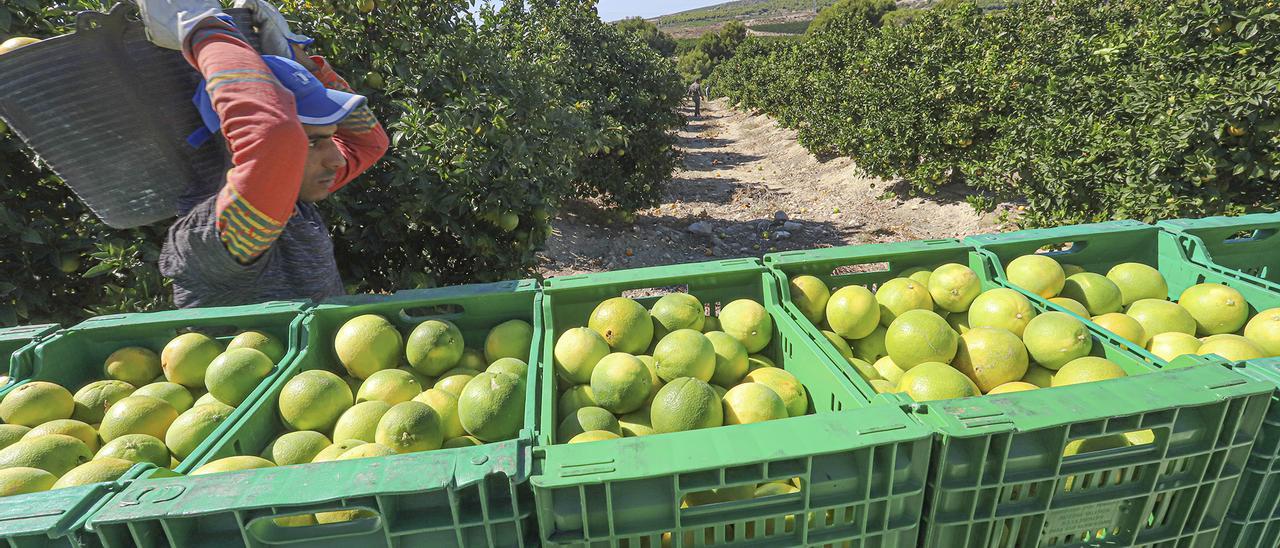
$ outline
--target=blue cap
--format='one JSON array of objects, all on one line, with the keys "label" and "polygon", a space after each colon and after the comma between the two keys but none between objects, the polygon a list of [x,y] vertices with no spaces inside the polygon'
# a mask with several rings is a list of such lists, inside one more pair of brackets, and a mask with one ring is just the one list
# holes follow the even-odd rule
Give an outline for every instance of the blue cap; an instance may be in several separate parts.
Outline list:
[{"label": "blue cap", "polygon": [[[336,124],[367,101],[364,96],[327,88],[301,64],[284,57],[263,54],[262,59],[280,83],[294,95],[298,119],[303,125],[327,125]],[[220,132],[220,120],[207,92],[203,78],[196,89],[193,101],[205,125],[190,136],[187,142],[194,147],[202,146],[213,134]]]}]

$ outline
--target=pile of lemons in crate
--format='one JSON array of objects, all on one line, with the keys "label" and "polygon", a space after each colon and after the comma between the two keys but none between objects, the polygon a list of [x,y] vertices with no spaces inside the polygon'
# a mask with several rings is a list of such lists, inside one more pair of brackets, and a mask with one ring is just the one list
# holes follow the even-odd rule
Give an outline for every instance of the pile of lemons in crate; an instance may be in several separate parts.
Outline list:
[{"label": "pile of lemons in crate", "polygon": [[559,394],[557,401],[559,424],[556,433],[558,443],[578,443],[766,421],[807,414],[809,409],[808,393],[796,377],[763,354],[773,335],[773,320],[762,305],[751,299],[738,299],[724,305],[717,316],[707,315],[706,306],[696,297],[686,293],[670,293],[656,300],[650,310],[635,300],[617,296],[597,304],[584,326],[571,327],[559,335],[554,346],[554,364]]},{"label": "pile of lemons in crate", "polygon": [[[965,265],[950,263],[932,269],[914,268],[878,286],[874,292],[858,284],[832,289],[814,276],[797,276],[789,282],[793,302],[854,368],[880,392],[906,393],[918,402],[1020,391],[1098,381],[1126,376],[1125,369],[1104,357],[1084,323],[1073,315],[1056,311],[1039,313],[1022,293],[1005,287],[982,291],[978,275]],[[1024,255],[1008,263],[1006,270],[1009,281],[1168,359],[1185,354],[1216,354],[1236,360],[1280,354],[1280,309],[1264,311],[1249,321],[1247,304],[1240,292],[1220,284],[1199,284],[1184,291],[1176,303],[1167,300],[1167,283],[1156,269],[1140,263],[1122,263],[1103,276],[1043,255]]]},{"label": "pile of lemons in crate", "polygon": [[159,354],[145,347],[124,347],[110,354],[101,371],[105,379],[88,383],[73,392],[54,382],[32,381],[13,388],[0,403],[0,497],[116,480],[136,463],[150,463],[167,470],[189,456],[253,392],[286,353],[282,342],[267,333],[248,331],[235,336],[226,346],[202,333],[183,333],[167,343]]}]

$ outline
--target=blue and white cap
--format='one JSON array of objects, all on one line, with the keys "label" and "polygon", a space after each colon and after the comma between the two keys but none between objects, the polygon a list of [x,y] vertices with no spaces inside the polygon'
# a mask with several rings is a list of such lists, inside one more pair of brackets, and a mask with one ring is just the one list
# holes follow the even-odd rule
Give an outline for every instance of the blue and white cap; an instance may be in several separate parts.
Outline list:
[{"label": "blue and white cap", "polygon": [[[359,95],[327,88],[307,69],[295,61],[284,57],[263,54],[262,59],[280,83],[294,95],[298,119],[304,125],[327,125],[336,124],[366,102],[366,97]],[[188,137],[188,143],[197,148],[221,130],[220,120],[206,89],[205,81],[201,80],[193,97],[193,101],[205,125]]]}]

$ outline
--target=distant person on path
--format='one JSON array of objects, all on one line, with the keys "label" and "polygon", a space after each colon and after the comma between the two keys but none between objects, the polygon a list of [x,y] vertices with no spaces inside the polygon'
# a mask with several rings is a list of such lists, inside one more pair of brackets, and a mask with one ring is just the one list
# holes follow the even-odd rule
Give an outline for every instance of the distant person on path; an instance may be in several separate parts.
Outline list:
[{"label": "distant person on path", "polygon": [[694,106],[694,118],[700,118],[700,110],[702,94],[700,82],[696,80],[688,87],[688,93],[692,98]]},{"label": "distant person on path", "polygon": [[174,302],[180,307],[236,305],[288,299],[320,299],[344,294],[330,235],[317,204],[375,164],[388,149],[388,136],[365,103],[321,56],[307,56],[301,47],[312,40],[290,31],[287,22],[267,0],[238,0],[236,4],[252,11],[262,44],[262,55],[249,45],[216,0],[138,0],[151,42],[180,52],[205,79],[195,100],[205,125],[189,140],[194,147],[211,138],[224,138],[233,164],[225,175],[221,189],[182,213],[170,229],[159,259],[161,273],[173,279]]}]

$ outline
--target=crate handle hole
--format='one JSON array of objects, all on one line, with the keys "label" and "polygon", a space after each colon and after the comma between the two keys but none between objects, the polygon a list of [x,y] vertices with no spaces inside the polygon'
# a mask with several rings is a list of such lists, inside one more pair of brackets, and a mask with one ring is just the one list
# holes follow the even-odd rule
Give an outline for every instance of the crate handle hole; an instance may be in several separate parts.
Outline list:
[{"label": "crate handle hole", "polygon": [[[279,513],[270,512],[250,520],[245,527],[246,532],[259,543],[269,545],[278,545],[289,544],[311,540],[319,540],[372,534],[385,528],[382,515],[374,508],[362,505],[354,505],[345,507],[323,509],[319,512],[294,509]],[[315,519],[305,519],[325,513],[327,518],[346,521],[332,521],[328,523],[317,523]],[[352,514],[335,514],[339,512]]]},{"label": "crate handle hole", "polygon": [[441,304],[437,305],[405,308],[401,310],[399,314],[402,320],[411,323],[417,324],[432,319],[437,319],[451,317],[456,317],[465,314],[465,309],[462,305],[456,304]]},{"label": "crate handle hole", "polygon": [[1070,241],[1066,242],[1059,242],[1046,244],[1035,251],[1035,254],[1056,255],[1063,255],[1080,253],[1089,246],[1087,241]]},{"label": "crate handle hole", "polygon": [[689,288],[687,284],[669,286],[640,288],[626,290],[622,291],[620,296],[631,299],[640,299],[654,297],[660,297],[664,295],[675,293],[689,293]]},{"label": "crate handle hole", "polygon": [[890,264],[887,262],[873,262],[868,263],[845,265],[840,266],[833,269],[830,274],[833,277],[838,277],[862,273],[869,273],[886,272],[890,271]]},{"label": "crate handle hole", "polygon": [[1278,230],[1274,228],[1266,228],[1268,229],[1246,230],[1235,233],[1225,239],[1222,243],[1230,245],[1253,242],[1267,239],[1276,235]]}]

